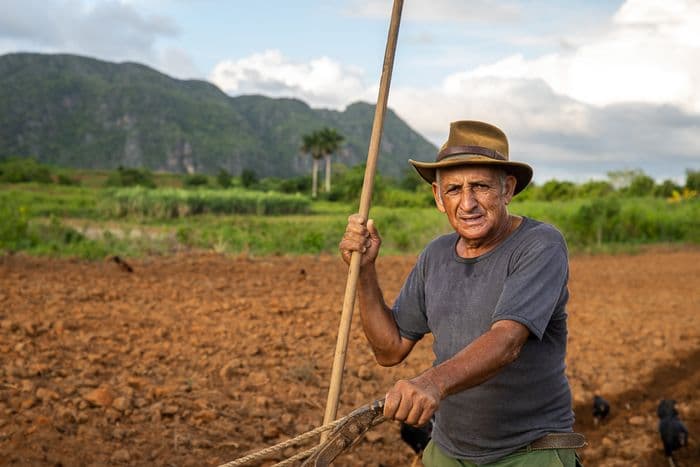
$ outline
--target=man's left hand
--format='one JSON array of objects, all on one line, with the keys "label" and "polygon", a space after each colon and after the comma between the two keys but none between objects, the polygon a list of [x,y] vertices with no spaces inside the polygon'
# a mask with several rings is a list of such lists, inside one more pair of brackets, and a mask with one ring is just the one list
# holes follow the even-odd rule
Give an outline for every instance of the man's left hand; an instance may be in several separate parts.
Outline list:
[{"label": "man's left hand", "polygon": [[421,426],[427,424],[437,409],[441,400],[441,393],[439,387],[431,378],[431,370],[411,380],[398,380],[385,396],[384,416],[390,419],[401,421],[414,426]]}]

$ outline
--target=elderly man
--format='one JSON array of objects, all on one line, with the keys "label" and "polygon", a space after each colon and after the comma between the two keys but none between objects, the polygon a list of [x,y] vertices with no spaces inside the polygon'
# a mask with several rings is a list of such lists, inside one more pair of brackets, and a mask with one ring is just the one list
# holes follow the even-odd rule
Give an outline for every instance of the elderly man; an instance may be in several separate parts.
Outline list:
[{"label": "elderly man", "polygon": [[425,466],[577,466],[576,448],[584,444],[582,436],[572,433],[573,417],[570,389],[565,371],[568,263],[567,247],[561,234],[549,224],[509,214],[507,206],[513,197],[527,186],[533,174],[529,165],[509,160],[506,134],[494,126],[478,121],[452,122],[449,135],[434,162],[409,161],[432,188],[437,208],[446,215],[455,232],[435,239],[423,250],[391,309],[384,301],[374,264],[382,241],[373,222],[352,214],[339,247],[346,263],[354,250],[362,253],[359,283],[359,304],[363,328],[378,363],[386,367],[401,363],[425,334],[433,333],[435,360],[431,368],[411,380],[400,380],[386,393],[385,416],[419,427],[434,418],[433,438],[422,456]]}]

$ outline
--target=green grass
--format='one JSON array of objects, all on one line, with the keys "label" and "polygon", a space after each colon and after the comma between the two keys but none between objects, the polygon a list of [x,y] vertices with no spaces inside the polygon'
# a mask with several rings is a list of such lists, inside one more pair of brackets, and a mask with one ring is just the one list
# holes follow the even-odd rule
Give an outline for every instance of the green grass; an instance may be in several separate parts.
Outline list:
[{"label": "green grass", "polygon": [[[245,192],[240,189],[223,190],[131,189],[109,190],[92,186],[25,183],[21,184],[0,184],[0,251],[25,251],[31,254],[99,258],[112,254],[127,256],[163,254],[182,249],[202,249],[234,254],[245,253],[253,255],[308,254],[335,253],[349,215],[358,210],[358,204],[323,201],[306,202],[305,213],[287,214],[279,213],[263,215],[232,213],[217,214],[210,211],[225,210],[241,200],[254,206],[253,212],[265,212],[256,201],[270,195],[260,192]],[[565,201],[516,201],[509,206],[510,212],[550,222],[562,231],[573,252],[606,252],[631,251],[643,245],[655,243],[674,244],[700,244],[700,201],[696,198],[673,204],[658,198],[618,198],[614,197]],[[369,215],[375,220],[383,239],[382,254],[417,254],[431,238],[452,231],[444,216],[433,207],[397,207],[404,198],[394,196],[391,207],[374,204]],[[163,200],[186,199],[199,203],[210,203],[208,209],[182,211],[173,216],[173,207],[124,210],[118,213],[106,208],[103,201],[120,193],[132,201],[138,196],[167,205]],[[284,206],[280,199],[275,193],[272,206]]]},{"label": "green grass", "polygon": [[0,205],[16,205],[25,207],[28,217],[47,217],[52,215],[58,217],[100,218],[100,214],[97,208],[97,200],[101,191],[100,189],[76,186],[50,185],[31,183],[25,184],[0,184]]},{"label": "green grass", "polygon": [[125,217],[132,216],[148,218],[164,219],[193,216],[204,214],[252,214],[261,216],[268,215],[303,214],[309,212],[310,201],[307,197],[270,192],[250,191],[236,188],[215,190],[206,188],[190,190],[171,188],[150,189],[141,187],[110,189],[103,191],[98,208],[107,217]]}]

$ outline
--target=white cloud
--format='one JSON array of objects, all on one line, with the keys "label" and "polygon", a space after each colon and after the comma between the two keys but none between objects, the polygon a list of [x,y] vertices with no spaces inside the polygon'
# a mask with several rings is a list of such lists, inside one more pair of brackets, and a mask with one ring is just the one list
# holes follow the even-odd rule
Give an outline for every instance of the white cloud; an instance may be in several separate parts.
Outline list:
[{"label": "white cloud", "polygon": [[515,157],[536,165],[536,181],[554,177],[581,181],[595,176],[600,177],[610,170],[641,168],[656,178],[681,178],[686,168],[700,169],[700,43],[700,3],[679,1],[657,2],[642,0],[629,0],[616,13],[610,30],[584,45],[530,59],[520,55],[512,55],[495,62],[448,75],[433,89],[392,89],[389,104],[407,121],[437,145],[445,140],[450,120],[477,119],[489,121],[506,129]]},{"label": "white cloud", "polygon": [[237,60],[227,60],[218,62],[208,78],[226,92],[234,95],[258,93],[274,97],[294,97],[302,99],[313,106],[335,108],[339,109],[356,100],[366,98],[367,87],[363,79],[363,73],[359,68],[345,66],[327,57],[315,58],[307,63],[295,62],[287,58],[278,50],[269,50]]},{"label": "white cloud", "polygon": [[156,55],[156,41],[163,37],[172,37],[178,34],[178,27],[165,16],[142,14],[132,5],[117,0],[92,2],[85,0],[10,0],[3,3],[3,11],[0,17],[0,44],[5,51],[29,50],[48,53],[59,52],[94,56],[104,59],[117,61],[126,60],[150,63]]},{"label": "white cloud", "polygon": [[661,3],[651,0],[628,0],[615,15],[612,28],[605,35],[565,53],[551,54],[527,61],[520,55],[513,55],[497,62],[455,75],[453,79],[478,78],[540,79],[547,83],[555,92],[592,105],[602,106],[616,103],[637,102],[678,105],[689,111],[700,112],[700,95],[697,84],[700,78],[700,2],[673,0]]},{"label": "white cloud", "polygon": [[165,71],[171,76],[181,79],[202,79],[202,74],[193,61],[190,55],[184,49],[173,47],[166,47],[161,51],[157,60],[157,68]]}]

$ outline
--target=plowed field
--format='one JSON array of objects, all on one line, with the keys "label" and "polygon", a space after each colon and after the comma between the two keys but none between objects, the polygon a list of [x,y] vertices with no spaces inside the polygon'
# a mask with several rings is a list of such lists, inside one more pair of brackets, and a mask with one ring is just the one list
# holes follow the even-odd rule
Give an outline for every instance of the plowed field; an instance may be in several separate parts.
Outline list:
[{"label": "plowed field", "polygon": [[[141,466],[215,466],[303,433],[322,424],[347,272],[338,256],[254,258],[193,254],[129,260],[134,272],[127,272],[114,261],[94,262],[32,258],[19,255],[0,257],[0,464],[32,466],[91,466],[119,464]],[[574,395],[578,430],[586,435],[590,445],[580,451],[587,466],[667,466],[657,431],[656,406],[661,398],[676,398],[681,416],[691,433],[690,445],[675,456],[679,466],[700,466],[700,249],[656,249],[633,255],[574,256],[571,261],[570,339],[568,369]],[[395,379],[412,376],[431,364],[430,339],[420,343],[406,362],[390,370],[374,364],[355,314],[350,339],[339,416],[382,396]],[[333,464],[341,466],[404,466],[413,462],[413,452],[400,440],[398,425],[389,421],[373,429],[363,441]],[[385,295],[392,302],[415,257],[383,257],[378,261]],[[591,400],[597,392],[612,403],[611,417],[596,427],[592,422]],[[289,448],[274,459],[283,460],[299,451]]]}]

